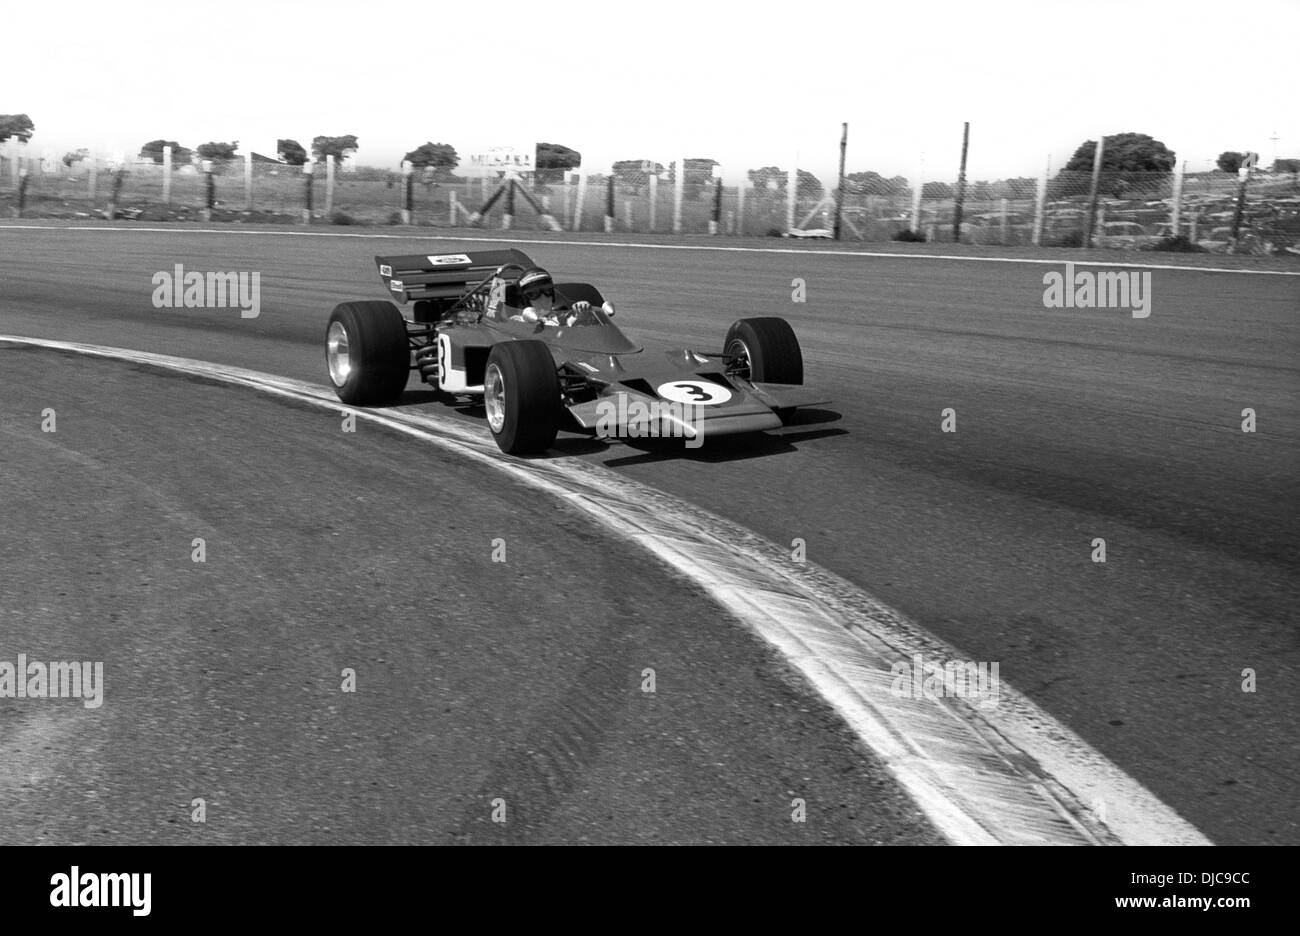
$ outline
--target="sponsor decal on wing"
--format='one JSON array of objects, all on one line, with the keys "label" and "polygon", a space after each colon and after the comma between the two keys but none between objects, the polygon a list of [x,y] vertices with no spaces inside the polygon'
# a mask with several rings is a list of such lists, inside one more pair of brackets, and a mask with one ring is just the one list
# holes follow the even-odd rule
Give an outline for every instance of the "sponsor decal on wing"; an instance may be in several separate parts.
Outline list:
[{"label": "sponsor decal on wing", "polygon": [[430,265],[435,266],[458,265],[473,265],[471,260],[466,254],[451,254],[449,255],[428,255],[427,259]]}]

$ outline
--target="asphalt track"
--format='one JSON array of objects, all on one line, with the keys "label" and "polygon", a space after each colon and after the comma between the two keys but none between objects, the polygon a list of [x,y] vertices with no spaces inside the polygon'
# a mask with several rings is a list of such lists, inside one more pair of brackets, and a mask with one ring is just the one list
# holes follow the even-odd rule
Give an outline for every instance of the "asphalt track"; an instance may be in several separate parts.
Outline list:
[{"label": "asphalt track", "polygon": [[[1152,316],[1140,321],[1118,311],[1045,310],[1041,266],[823,255],[640,250],[557,244],[525,248],[555,272],[595,280],[618,303],[623,327],[650,343],[716,346],[730,321],[742,315],[783,314],[801,335],[810,382],[827,387],[836,402],[779,434],[752,440],[713,440],[698,452],[561,439],[559,455],[594,461],[741,523],[777,544],[806,539],[809,558],[861,586],[978,660],[999,661],[1002,675],[1221,845],[1300,841],[1297,801],[1296,472],[1300,431],[1296,278],[1156,270]],[[225,363],[320,382],[322,319],[336,301],[379,296],[371,255],[451,248],[445,241],[0,230],[0,332],[136,348]],[[150,276],[179,262],[194,270],[260,270],[263,314],[242,320],[236,310],[155,310]],[[62,361],[59,384],[94,398],[97,392]],[[1244,407],[1258,412],[1259,432],[1240,432]],[[957,410],[957,433],[939,431],[944,407]],[[1095,537],[1107,540],[1107,563],[1090,561]],[[790,302],[794,277],[807,283],[807,303]],[[1241,691],[1246,668],[1256,672],[1257,692]],[[28,553],[7,568],[21,572],[36,560]]]}]

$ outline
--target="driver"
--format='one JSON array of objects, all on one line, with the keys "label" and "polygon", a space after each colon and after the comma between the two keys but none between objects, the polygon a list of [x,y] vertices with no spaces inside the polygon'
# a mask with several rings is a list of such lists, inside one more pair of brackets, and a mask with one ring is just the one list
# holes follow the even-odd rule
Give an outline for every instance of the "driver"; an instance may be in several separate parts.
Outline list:
[{"label": "driver", "polygon": [[518,284],[520,294],[524,307],[519,316],[511,316],[525,322],[542,322],[547,325],[572,326],[577,319],[591,310],[590,302],[579,301],[569,306],[558,304],[552,277],[546,270],[535,267],[526,271],[520,278]]}]

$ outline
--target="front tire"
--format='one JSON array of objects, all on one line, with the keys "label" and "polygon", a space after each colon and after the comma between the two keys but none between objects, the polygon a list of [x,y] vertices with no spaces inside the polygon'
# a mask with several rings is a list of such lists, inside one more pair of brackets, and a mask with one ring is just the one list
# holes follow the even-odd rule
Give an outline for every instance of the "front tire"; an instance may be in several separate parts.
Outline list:
[{"label": "front tire", "polygon": [[339,304],[330,315],[326,338],[326,364],[333,387],[341,401],[350,405],[373,406],[394,402],[406,388],[410,367],[410,354],[405,322],[396,307],[385,301],[358,301]]},{"label": "front tire", "polygon": [[493,346],[489,354],[484,375],[484,404],[490,430],[502,452],[513,455],[543,453],[552,446],[558,432],[562,408],[556,366],[551,352],[544,342],[532,340],[505,341]]},{"label": "front tire", "polygon": [[[802,385],[803,381],[803,366],[801,350],[796,335],[787,321],[778,317],[757,317],[737,320],[729,329],[724,344],[724,353],[729,357],[728,373],[756,382]],[[794,420],[796,411],[790,407],[774,410],[783,423],[787,425]]]},{"label": "front tire", "polygon": [[800,346],[792,328],[786,320],[778,317],[738,319],[728,330],[724,344],[724,352],[730,360],[729,372],[752,382],[760,382],[801,385],[803,381],[803,364]]}]

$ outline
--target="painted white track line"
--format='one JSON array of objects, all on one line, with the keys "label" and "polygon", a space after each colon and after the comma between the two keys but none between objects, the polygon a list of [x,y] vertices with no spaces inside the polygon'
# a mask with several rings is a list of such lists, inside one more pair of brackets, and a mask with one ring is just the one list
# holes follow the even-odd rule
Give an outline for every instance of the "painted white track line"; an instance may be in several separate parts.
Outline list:
[{"label": "painted white track line", "polygon": [[0,341],[115,359],[206,377],[356,416],[482,463],[574,506],[617,535],[637,541],[674,570],[707,591],[719,605],[774,646],[845,719],[860,739],[875,752],[936,827],[954,844],[1072,844],[1207,845],[1211,842],[1141,785],[1003,681],[997,706],[980,707],[959,698],[898,698],[892,692],[891,665],[919,654],[935,663],[962,659],[958,652],[843,579],[810,563],[794,563],[784,550],[737,525],[669,495],[575,458],[521,460],[501,454],[485,427],[425,409],[366,410],[346,406],[326,387],[243,369],[158,354],[59,341],[0,335]]},{"label": "painted white track line", "polygon": [[264,231],[191,228],[110,227],[71,225],[24,225],[0,223],[0,230],[54,230],[100,232],[221,234],[251,236],[308,237],[341,237],[371,239],[447,241],[473,243],[600,247],[624,249],[673,250],[800,255],[886,259],[963,261],[967,262],[1041,264],[1060,266],[1068,261],[1077,266],[1257,275],[1300,276],[1300,271],[1266,270],[1190,266],[1119,261],[1086,260],[1063,257],[1059,259],[973,256],[937,254],[915,254],[850,250],[831,250],[766,247],[746,247],[699,244],[658,244],[633,242],[569,240],[534,238],[437,235],[422,233],[398,234],[322,231]]}]

